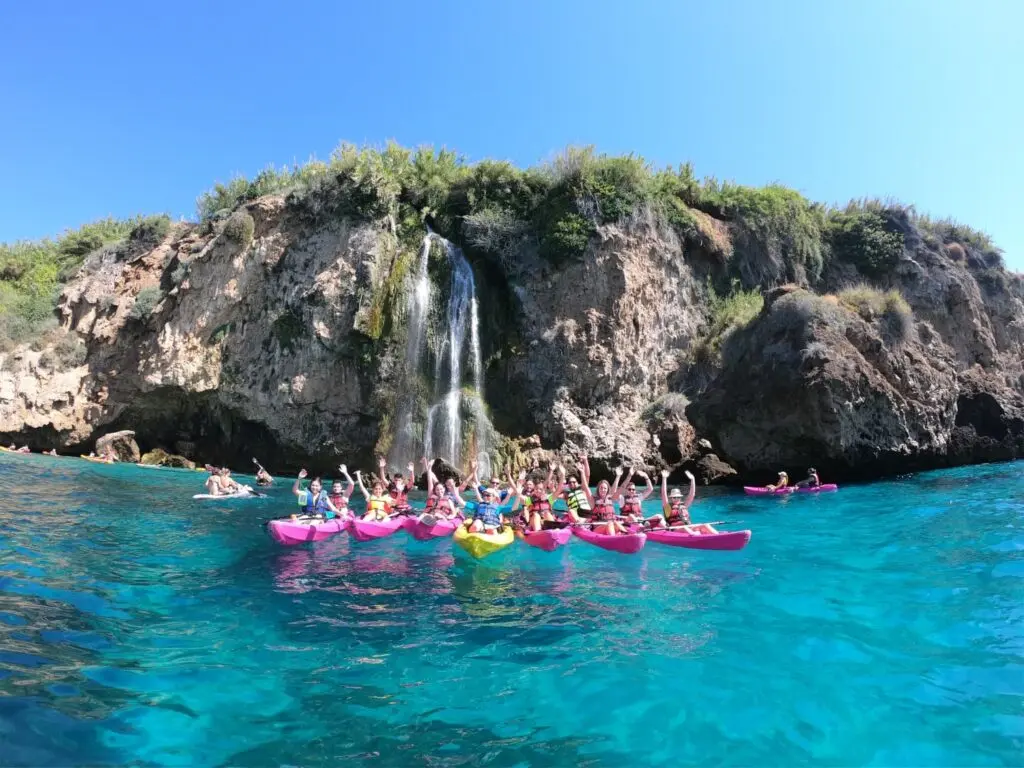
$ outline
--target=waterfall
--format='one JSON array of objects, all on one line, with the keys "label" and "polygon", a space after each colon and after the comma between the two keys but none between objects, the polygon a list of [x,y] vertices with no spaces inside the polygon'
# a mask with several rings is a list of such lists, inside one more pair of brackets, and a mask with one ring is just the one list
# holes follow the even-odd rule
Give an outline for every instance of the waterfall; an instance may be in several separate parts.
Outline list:
[{"label": "waterfall", "polygon": [[[486,455],[491,443],[491,428],[483,396],[483,375],[479,326],[479,308],[473,271],[461,250],[439,235],[428,231],[419,254],[419,261],[407,307],[409,316],[404,385],[399,396],[397,434],[391,457],[393,465],[402,466],[424,454],[432,457],[439,455],[459,468],[464,460],[463,445],[470,433],[474,439],[474,455],[480,462],[481,478],[490,475],[490,462]],[[444,293],[432,286],[429,271],[431,246],[434,242],[443,246],[451,275],[446,307],[439,306]],[[433,376],[432,392],[422,393],[420,383],[425,376]],[[431,304],[433,296],[438,296],[437,307]]]}]

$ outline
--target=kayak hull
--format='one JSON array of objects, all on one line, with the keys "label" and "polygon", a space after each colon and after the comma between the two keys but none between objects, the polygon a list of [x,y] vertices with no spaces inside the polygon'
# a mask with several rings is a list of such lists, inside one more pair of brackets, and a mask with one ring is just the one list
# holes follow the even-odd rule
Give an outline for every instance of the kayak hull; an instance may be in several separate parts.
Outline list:
[{"label": "kayak hull", "polygon": [[796,493],[809,493],[832,492],[839,490],[837,484],[823,484],[816,487],[801,487],[796,489]]},{"label": "kayak hull", "polygon": [[515,534],[510,526],[506,526],[503,532],[492,534],[488,534],[468,531],[465,525],[461,525],[454,531],[453,539],[456,544],[471,556],[477,559],[481,559],[503,549],[512,544],[515,538]]},{"label": "kayak hull", "polygon": [[412,521],[411,525],[406,526],[408,531],[416,540],[425,541],[437,538],[451,536],[462,522],[459,518],[448,520],[438,520],[431,525],[422,522],[415,518],[410,518]]},{"label": "kayak hull", "polygon": [[751,538],[751,530],[721,532],[709,526],[698,525],[692,526],[694,532],[689,532],[685,530],[671,531],[652,530],[647,532],[647,537],[650,541],[664,545],[694,549],[722,551],[735,551],[744,548]]},{"label": "kayak hull", "polygon": [[549,552],[553,551],[568,544],[572,534],[571,528],[565,526],[565,528],[523,532],[521,536],[523,540],[527,545]]},{"label": "kayak hull", "polygon": [[744,491],[747,495],[758,496],[770,496],[777,495],[782,496],[794,493],[797,490],[793,487],[788,487],[776,489],[771,489],[764,487],[758,487],[744,486]]},{"label": "kayak hull", "polygon": [[244,490],[244,491],[228,494],[215,495],[211,494],[194,494],[192,498],[198,500],[225,500],[247,498],[254,498],[258,496],[250,490]]},{"label": "kayak hull", "polygon": [[357,541],[364,542],[387,537],[392,535],[405,526],[408,518],[402,517],[394,517],[382,522],[354,520],[350,523],[349,530],[350,535]]},{"label": "kayak hull", "polygon": [[308,542],[321,541],[344,532],[349,527],[349,520],[333,519],[311,524],[305,524],[289,519],[271,520],[268,524],[268,532],[274,540],[283,545],[290,546]]},{"label": "kayak hull", "polygon": [[572,528],[573,533],[580,538],[589,543],[604,549],[622,554],[634,554],[643,549],[648,536],[644,533],[631,533],[615,535],[598,534],[582,526]]}]

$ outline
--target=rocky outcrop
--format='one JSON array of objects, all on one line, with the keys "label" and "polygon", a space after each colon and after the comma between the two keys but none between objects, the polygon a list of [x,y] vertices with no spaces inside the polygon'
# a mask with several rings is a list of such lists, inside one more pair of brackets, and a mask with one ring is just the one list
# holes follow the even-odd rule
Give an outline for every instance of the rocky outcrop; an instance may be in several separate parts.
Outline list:
[{"label": "rocky outcrop", "polygon": [[989,458],[1007,458],[1024,452],[1024,423],[1020,419],[1022,399],[979,368],[972,373],[958,373],[957,352],[946,345],[925,320],[918,324],[920,338],[893,347],[883,340],[883,330],[835,302],[798,289],[771,295],[760,317],[728,339],[723,351],[723,369],[712,388],[687,410],[698,430],[710,437],[744,471],[766,473],[773,468],[801,472],[810,463],[831,476],[874,476],[900,468],[939,466],[980,458],[979,449]]},{"label": "rocky outcrop", "polygon": [[141,457],[139,447],[135,440],[135,432],[131,430],[123,430],[104,435],[96,440],[94,450],[97,455],[104,456],[109,452],[113,453],[117,461],[121,462],[138,463]]},{"label": "rocky outcrop", "polygon": [[182,456],[171,454],[160,448],[157,448],[142,455],[138,463],[149,466],[160,466],[177,468],[192,469],[196,469],[196,463]]},{"label": "rocky outcrop", "polygon": [[[465,248],[477,275],[486,402],[496,429],[495,453],[498,464],[568,463],[587,452],[596,480],[623,465],[670,471],[675,482],[688,469],[703,482],[734,482],[742,474],[815,466],[838,477],[898,472],[909,468],[1012,457],[1024,454],[1024,283],[969,245],[928,241],[908,229],[904,256],[875,283],[901,291],[913,309],[912,338],[895,343],[882,318],[859,315],[825,295],[864,278],[853,265],[834,261],[814,283],[770,293],[761,316],[725,339],[720,360],[699,377],[687,376],[712,313],[708,284],[729,291],[731,260],[741,260],[740,275],[759,274],[750,233],[729,240],[737,225],[693,210],[701,236],[686,241],[648,210],[640,209],[617,224],[596,225],[583,256],[556,263],[541,257],[536,239],[523,236],[512,259]],[[354,219],[343,205],[326,212],[297,208],[280,195],[246,201],[234,214],[196,225],[177,224],[156,247],[101,250],[89,256],[78,277],[66,286],[58,306],[62,327],[87,344],[86,363],[63,370],[40,363],[43,353],[24,346],[0,358],[0,442],[82,451],[103,434],[131,427],[144,450],[167,445],[185,456],[219,465],[249,466],[252,455],[275,471],[372,465],[396,429],[395,390],[404,375],[406,302],[421,232],[387,214]],[[774,244],[772,280],[781,279],[778,243]]]}]

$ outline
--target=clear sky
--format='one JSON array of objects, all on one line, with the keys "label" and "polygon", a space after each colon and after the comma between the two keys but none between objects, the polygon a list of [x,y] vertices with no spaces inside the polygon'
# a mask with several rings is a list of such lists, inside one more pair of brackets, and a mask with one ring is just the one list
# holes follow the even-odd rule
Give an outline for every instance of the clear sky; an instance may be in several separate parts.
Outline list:
[{"label": "clear sky", "polygon": [[817,200],[837,203],[861,196],[895,197],[935,216],[950,216],[992,234],[1013,268],[1024,268],[1024,0],[630,0],[476,0],[472,2],[203,1],[62,3],[42,1],[0,5],[0,240],[41,237],[102,216],[160,212],[193,217],[195,197],[215,181],[316,155],[324,159],[339,141],[445,145],[475,159],[493,157],[530,165],[573,143],[612,153],[635,152],[660,165],[690,160],[698,173],[753,185],[779,181]]}]

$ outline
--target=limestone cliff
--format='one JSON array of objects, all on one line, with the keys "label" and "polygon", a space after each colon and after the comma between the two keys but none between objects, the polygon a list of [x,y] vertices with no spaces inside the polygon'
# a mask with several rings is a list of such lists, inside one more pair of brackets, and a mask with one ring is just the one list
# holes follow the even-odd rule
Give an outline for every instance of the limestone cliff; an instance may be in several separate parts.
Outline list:
[{"label": "limestone cliff", "polygon": [[[714,453],[749,474],[814,464],[840,478],[1024,454],[1024,286],[991,251],[952,232],[940,238],[890,211],[883,234],[892,237],[884,270],[870,259],[846,257],[842,237],[825,238],[820,219],[795,219],[794,230],[757,230],[740,208],[690,192],[669,212],[635,200],[613,217],[608,197],[576,195],[553,226],[540,214],[506,225],[497,245],[480,236],[480,214],[425,207],[427,221],[464,246],[477,278],[486,401],[496,430],[499,462],[534,445],[516,439],[539,434],[543,454],[588,452],[599,475],[620,464],[698,471],[710,478],[727,471]],[[392,446],[406,343],[407,303],[422,225],[401,214],[421,202],[408,194],[396,205],[354,211],[348,202],[355,191],[314,187],[309,193],[257,195],[197,224],[176,223],[156,245],[107,247],[92,252],[62,292],[57,308],[62,327],[86,343],[85,362],[68,368],[45,364],[46,350],[23,346],[0,354],[0,441],[77,451],[108,431],[132,428],[143,451],[161,447],[195,458],[244,466],[254,454],[272,468],[329,468],[340,459],[359,466]],[[767,301],[758,317],[729,324],[714,345],[721,353],[702,358],[716,314],[715,296],[742,290],[766,291]],[[867,279],[880,290],[896,289],[909,303],[913,317],[894,339],[889,315],[850,305],[842,290]],[[574,253],[552,255],[551,238],[579,219],[587,225]],[[819,227],[810,246],[799,226]]]}]

